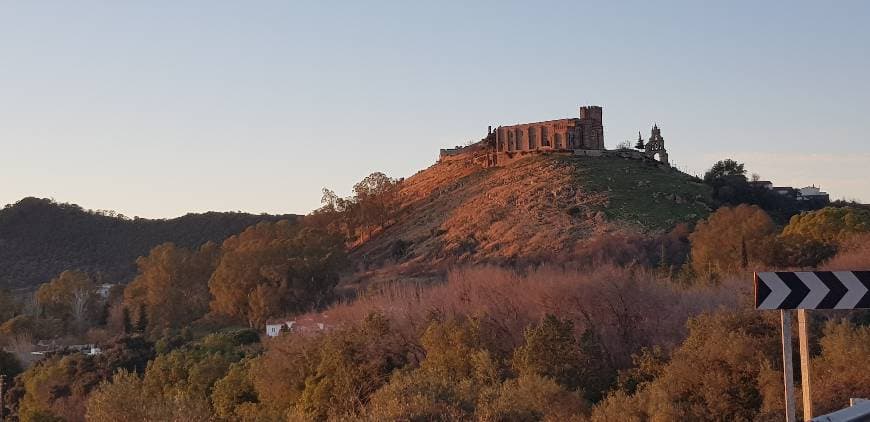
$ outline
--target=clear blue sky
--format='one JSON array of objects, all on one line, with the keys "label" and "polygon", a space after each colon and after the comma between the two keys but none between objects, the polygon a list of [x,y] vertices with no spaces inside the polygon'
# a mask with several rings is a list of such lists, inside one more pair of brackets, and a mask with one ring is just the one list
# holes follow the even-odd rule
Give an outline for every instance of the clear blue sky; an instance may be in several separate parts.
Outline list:
[{"label": "clear blue sky", "polygon": [[870,201],[867,167],[870,162],[870,2],[620,2],[427,2],[163,1],[129,2],[10,1],[0,3],[0,206],[27,196],[49,197],[95,209],[113,209],[130,216],[171,217],[194,211],[221,210],[306,213],[318,206],[322,186],[347,194],[352,184],[374,170],[405,177],[434,163],[439,148],[483,137],[487,126],[573,116],[582,104],[603,105],[608,148],[659,122],[673,161],[682,168],[699,173],[719,158],[732,157],[747,164],[749,170],[782,185],[820,185],[834,196]]}]

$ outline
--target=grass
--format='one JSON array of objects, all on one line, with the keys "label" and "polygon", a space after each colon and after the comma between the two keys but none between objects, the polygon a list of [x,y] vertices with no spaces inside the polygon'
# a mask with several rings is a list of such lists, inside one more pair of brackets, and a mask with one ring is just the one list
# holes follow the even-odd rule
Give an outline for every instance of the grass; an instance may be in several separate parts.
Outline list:
[{"label": "grass", "polygon": [[695,181],[692,177],[673,168],[667,167],[650,160],[630,159],[614,156],[602,157],[565,157],[561,159],[573,162],[578,183],[594,192],[601,192],[608,195],[609,201],[603,210],[608,219],[627,221],[651,230],[661,230],[668,229],[681,222],[693,222],[708,215],[711,198],[711,189],[702,183]]}]

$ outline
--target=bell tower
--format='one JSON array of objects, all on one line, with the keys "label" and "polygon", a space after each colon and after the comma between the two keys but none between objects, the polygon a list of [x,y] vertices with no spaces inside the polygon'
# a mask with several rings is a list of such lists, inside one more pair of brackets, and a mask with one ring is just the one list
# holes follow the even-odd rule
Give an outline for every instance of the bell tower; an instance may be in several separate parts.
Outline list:
[{"label": "bell tower", "polygon": [[668,155],[665,146],[664,138],[661,135],[661,130],[655,123],[652,128],[650,137],[644,147],[644,151],[647,157],[654,159],[658,154],[658,160],[664,164],[668,164]]}]

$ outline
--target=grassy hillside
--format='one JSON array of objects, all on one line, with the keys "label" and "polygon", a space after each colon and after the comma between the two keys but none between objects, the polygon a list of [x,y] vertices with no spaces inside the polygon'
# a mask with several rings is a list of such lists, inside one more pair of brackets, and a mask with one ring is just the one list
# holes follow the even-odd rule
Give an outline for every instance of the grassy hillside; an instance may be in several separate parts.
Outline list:
[{"label": "grassy hillside", "polygon": [[666,230],[683,221],[694,221],[707,215],[710,193],[708,188],[685,174],[650,160],[625,159],[614,155],[596,158],[555,155],[544,155],[519,161],[505,167],[485,169],[463,161],[453,161],[438,163],[405,180],[401,188],[402,210],[395,222],[352,251],[362,275],[355,280],[384,280],[396,275],[419,275],[428,271],[439,271],[456,264],[530,262],[564,259],[598,237],[616,231],[651,232]]},{"label": "grassy hillside", "polygon": [[72,204],[59,204],[47,199],[27,198],[0,210],[0,288],[30,288],[47,281],[65,269],[79,269],[98,274],[107,282],[129,281],[135,273],[135,260],[149,251],[152,247],[164,242],[173,242],[184,247],[196,247],[208,241],[219,242],[251,225],[264,220],[295,219],[294,215],[277,216],[211,212],[202,214],[189,214],[179,218],[162,220],[138,219],[131,220],[94,213]]},{"label": "grassy hillside", "polygon": [[667,229],[680,222],[693,221],[709,213],[710,187],[675,169],[664,166],[652,160],[640,161],[616,156],[595,158],[586,157],[564,158],[567,162],[576,164],[576,182],[593,191],[606,193],[609,201],[603,210],[609,219],[630,222],[647,229]]}]

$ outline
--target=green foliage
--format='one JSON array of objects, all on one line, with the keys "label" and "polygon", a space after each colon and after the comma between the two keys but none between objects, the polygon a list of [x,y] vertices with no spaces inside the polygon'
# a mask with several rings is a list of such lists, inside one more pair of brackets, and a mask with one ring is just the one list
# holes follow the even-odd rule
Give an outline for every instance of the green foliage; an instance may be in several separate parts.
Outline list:
[{"label": "green foliage", "polygon": [[20,314],[23,309],[23,304],[14,297],[10,291],[2,289],[0,289],[0,324]]},{"label": "green foliage", "polygon": [[729,158],[727,159],[716,162],[705,174],[703,179],[705,183],[712,184],[723,179],[730,178],[742,178],[745,182],[746,178],[746,171],[743,164]]},{"label": "green foliage", "polygon": [[244,412],[245,405],[257,403],[258,398],[252,382],[249,375],[248,361],[241,361],[231,365],[225,376],[216,382],[211,397],[213,407],[217,416],[229,419],[243,419]]},{"label": "green foliage", "polygon": [[711,189],[703,184],[694,182],[691,177],[672,168],[662,167],[657,163],[614,157],[601,157],[581,158],[559,158],[572,164],[579,185],[588,187],[594,192],[599,192],[607,195],[607,203],[603,209],[604,213],[611,219],[634,223],[646,228],[656,230],[666,230],[684,222],[692,223],[708,214],[711,200]]},{"label": "green foliage", "polygon": [[525,343],[514,352],[513,365],[519,376],[534,375],[550,378],[568,390],[584,392],[583,396],[593,402],[598,401],[615,381],[615,373],[598,338],[590,328],[584,331],[579,342],[575,339],[573,322],[566,319],[562,320],[553,315],[546,315],[538,326],[528,328],[525,332]]},{"label": "green foliage", "polygon": [[300,312],[326,303],[338,281],[338,273],[346,263],[343,239],[312,227],[303,227],[283,221],[276,223],[260,223],[225,241],[222,248],[222,257],[209,282],[209,287],[213,297],[210,308],[216,313],[244,320],[252,327],[261,327],[267,318],[287,313]]},{"label": "green foliage", "polygon": [[493,388],[490,394],[485,395],[478,406],[476,413],[479,420],[496,421],[535,421],[546,420],[559,421],[584,420],[580,417],[587,411],[585,401],[579,393],[568,391],[550,378],[533,375],[522,375],[515,379],[510,379]]},{"label": "green foliage", "polygon": [[96,356],[77,354],[49,357],[30,367],[16,379],[14,388],[24,392],[19,402],[15,403],[21,421],[48,420],[44,418],[61,418],[58,420],[82,420],[88,396],[103,381],[110,379],[115,371],[121,369],[134,372],[144,371],[145,365],[154,355],[153,346],[139,337],[128,337],[117,339],[105,347],[103,354]]},{"label": "green foliage", "polygon": [[765,212],[756,206],[741,205],[734,207],[721,207],[706,220],[699,222],[695,230],[689,237],[692,245],[691,255],[693,268],[697,274],[721,274],[746,268],[748,263],[769,261],[769,252],[775,230],[773,222]]},{"label": "green foliage", "polygon": [[[252,341],[248,330],[238,330],[211,334],[197,342],[187,344],[152,359],[141,378],[134,372],[119,371],[110,383],[103,383],[98,390],[90,396],[87,408],[88,420],[108,421],[113,420],[177,420],[183,416],[192,420],[214,420],[215,408],[227,413],[222,415],[234,420],[233,416],[239,416],[238,420],[259,420],[259,418],[245,419],[241,417],[245,412],[235,413],[234,401],[243,402],[256,401],[250,382],[246,382],[247,376],[246,362],[260,351],[257,343]],[[211,398],[216,402],[213,408]]]},{"label": "green foliage", "polygon": [[371,314],[361,327],[329,335],[320,346],[320,358],[315,370],[305,380],[305,387],[296,406],[296,410],[307,417],[319,420],[354,416],[361,412],[370,395],[386,383],[393,371],[407,365],[406,350],[396,341],[388,322],[380,314]]},{"label": "green foliage", "polygon": [[489,351],[483,348],[478,325],[475,321],[449,320],[445,322],[433,321],[426,329],[420,341],[427,355],[418,368],[400,371],[395,374],[387,385],[372,396],[368,412],[373,420],[457,420],[469,418],[473,414],[480,396],[499,381],[499,368],[492,359]]},{"label": "green foliage", "polygon": [[797,192],[793,190],[790,195],[784,195],[761,185],[750,183],[745,176],[746,172],[743,164],[730,159],[716,162],[711,169],[705,173],[704,182],[713,189],[713,198],[717,205],[728,205],[733,206],[742,204],[755,205],[763,209],[779,224],[784,224],[794,215],[802,211],[817,209],[827,204],[827,199],[797,199]]},{"label": "green foliage", "polygon": [[546,315],[538,326],[527,328],[525,332],[525,343],[514,352],[513,365],[519,375],[538,375],[550,378],[566,388],[572,390],[579,390],[582,386],[583,380],[583,371],[582,356],[579,345],[574,336],[574,327],[571,320],[562,320],[553,315]]},{"label": "green foliage", "polygon": [[814,268],[831,258],[837,253],[838,249],[836,245],[820,240],[800,235],[792,234],[783,234],[777,236],[773,244],[770,248],[770,258],[768,262],[771,266],[779,268]]},{"label": "green foliage", "polygon": [[832,320],[827,323],[824,328],[824,335],[820,340],[821,354],[812,360],[813,391],[816,413],[821,414],[840,409],[845,405],[845,397],[870,397],[870,374],[867,370],[870,366],[870,326],[857,326],[848,322]]},{"label": "green foliage", "polygon": [[12,379],[16,376],[23,371],[21,364],[15,356],[14,354],[5,351],[0,348],[0,375],[5,375],[8,379]]},{"label": "green foliage", "polygon": [[25,198],[0,210],[0,231],[3,235],[3,241],[0,245],[0,288],[31,287],[69,269],[78,269],[98,276],[98,282],[127,282],[137,273],[134,264],[137,257],[145,255],[152,248],[167,241],[185,248],[196,248],[207,242],[219,242],[253,224],[263,221],[296,220],[296,215],[254,215],[236,212],[192,214],[168,220],[130,219],[109,211],[87,211],[76,205],[57,203],[47,199]]},{"label": "green foliage", "polygon": [[99,305],[100,298],[96,293],[96,285],[89,275],[80,271],[64,271],[59,276],[40,286],[36,293],[36,299],[41,309],[42,315],[51,318],[55,318],[65,322],[74,322],[78,328],[83,328],[86,321],[96,319],[97,315],[100,310]]},{"label": "green foliage", "polygon": [[374,229],[385,226],[389,220],[395,217],[395,213],[398,209],[398,192],[401,180],[393,179],[380,172],[376,172],[367,176],[353,187],[354,196],[347,198],[341,198],[329,189],[323,188],[322,207],[306,218],[314,225],[326,228],[334,232],[340,233],[350,241],[355,241],[368,236]]},{"label": "green foliage", "polygon": [[90,397],[87,404],[87,420],[97,422],[169,421],[167,420],[179,421],[204,422],[214,420],[207,398],[185,394],[159,395],[143,394],[143,383],[137,375],[123,370],[113,376],[111,383],[107,382],[103,383]]},{"label": "green foliage", "polygon": [[619,420],[693,420],[746,421],[770,418],[771,413],[782,412],[773,404],[781,391],[770,388],[769,368],[774,367],[779,355],[779,337],[775,318],[765,318],[756,311],[723,312],[699,317],[690,321],[688,338],[674,351],[668,364],[659,368],[655,363],[650,374],[654,379],[640,384],[637,392],[633,396],[621,391],[612,394],[594,409],[592,421]]},{"label": "green foliage", "polygon": [[827,244],[836,244],[845,240],[854,235],[870,232],[870,210],[854,207],[843,207],[839,208],[827,207],[817,211],[803,213],[792,217],[789,223],[783,230],[783,235],[797,236],[807,239]]},{"label": "green foliage", "polygon": [[[153,248],[147,257],[141,257],[136,261],[140,272],[131,284],[125,289],[124,306],[128,308],[139,308],[140,321],[136,328],[153,336],[167,329],[180,329],[207,313],[211,297],[208,288],[208,281],[217,265],[220,254],[219,247],[213,243],[206,243],[197,250],[193,251],[178,247],[170,243],[166,243]],[[145,320],[140,319],[142,315],[146,316]]]}]

